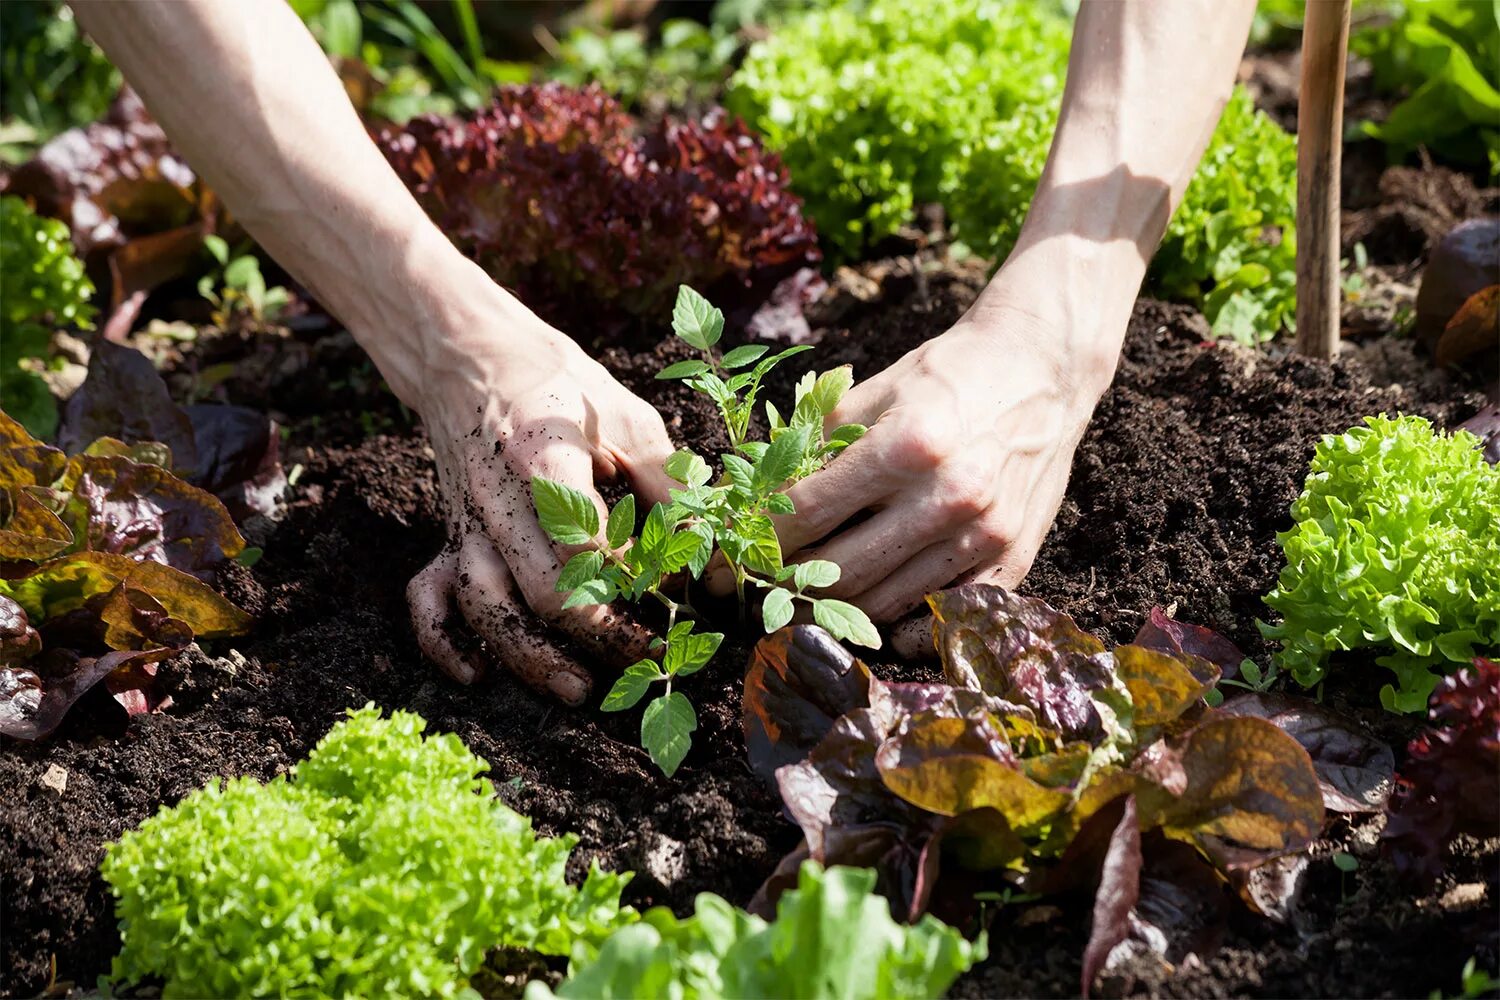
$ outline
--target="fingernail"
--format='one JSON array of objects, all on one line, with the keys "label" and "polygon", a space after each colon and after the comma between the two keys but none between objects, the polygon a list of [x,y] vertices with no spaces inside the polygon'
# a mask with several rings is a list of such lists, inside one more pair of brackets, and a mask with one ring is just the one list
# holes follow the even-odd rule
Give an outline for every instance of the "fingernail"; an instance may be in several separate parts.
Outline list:
[{"label": "fingernail", "polygon": [[583,703],[589,693],[589,684],[583,679],[568,671],[558,671],[549,680],[549,687],[558,698],[570,706],[576,706]]}]

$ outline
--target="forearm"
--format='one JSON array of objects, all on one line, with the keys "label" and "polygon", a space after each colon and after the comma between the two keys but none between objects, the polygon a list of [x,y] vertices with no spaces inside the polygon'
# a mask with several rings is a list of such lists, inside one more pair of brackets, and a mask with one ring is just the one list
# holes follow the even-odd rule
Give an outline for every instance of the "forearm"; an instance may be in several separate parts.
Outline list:
[{"label": "forearm", "polygon": [[435,340],[427,331],[463,325],[433,322],[443,311],[479,296],[493,306],[509,298],[454,249],[419,208],[366,134],[341,85],[318,46],[289,7],[279,2],[147,0],[125,3],[89,1],[73,4],[80,22],[119,67],[178,148],[256,241],[352,330],[400,397],[412,403],[428,369],[462,346]]},{"label": "forearm", "polygon": [[1254,9],[1254,0],[1084,0],[1077,15],[1062,108],[1048,160],[1014,252],[977,307],[978,314],[1014,296],[1017,289],[1059,288],[1089,296],[1091,311],[1079,321],[1077,301],[1060,304],[1071,315],[1043,317],[1059,323],[1075,341],[1064,348],[1112,374],[1129,312],[1150,259],[1202,155],[1230,93]]}]

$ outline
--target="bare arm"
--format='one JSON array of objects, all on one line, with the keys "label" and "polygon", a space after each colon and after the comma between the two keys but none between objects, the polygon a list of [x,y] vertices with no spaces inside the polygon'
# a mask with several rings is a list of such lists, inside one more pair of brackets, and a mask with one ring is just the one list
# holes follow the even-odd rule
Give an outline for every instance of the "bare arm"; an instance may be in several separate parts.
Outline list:
[{"label": "bare arm", "polygon": [[[924,594],[956,582],[1019,583],[1030,567],[1062,499],[1073,454],[1095,404],[1113,376],[1129,315],[1149,260],[1201,156],[1230,92],[1254,7],[1251,0],[1085,0],[1077,18],[1064,100],[1049,159],[1016,248],[974,305],[953,328],[852,390],[830,421],[867,423],[872,430],[828,467],[791,490],[798,513],[779,524],[786,550],[840,562],[845,572],[830,594],[858,602],[878,621],[893,621],[919,605]],[[913,653],[929,643],[926,618],[897,633],[897,647]],[[840,527],[864,509],[873,515],[845,530]]]},{"label": "bare arm", "polygon": [[[395,392],[422,415],[435,450],[450,521],[450,544],[407,590],[422,650],[459,680],[471,681],[493,656],[530,683],[576,704],[590,689],[587,671],[526,625],[523,604],[580,640],[628,662],[644,651],[645,633],[602,607],[563,610],[553,585],[567,551],[552,546],[532,513],[528,482],[534,474],[565,482],[595,497],[594,474],[624,474],[646,497],[666,498],[662,462],[672,449],[659,415],[464,258],[424,215],[369,138],[320,49],[289,7],[273,0],[146,0],[107,2],[77,0],[77,18],[123,72],[176,145],[259,243],[340,318],[371,356]],[[454,606],[488,645],[487,657],[461,651],[444,628]]]}]

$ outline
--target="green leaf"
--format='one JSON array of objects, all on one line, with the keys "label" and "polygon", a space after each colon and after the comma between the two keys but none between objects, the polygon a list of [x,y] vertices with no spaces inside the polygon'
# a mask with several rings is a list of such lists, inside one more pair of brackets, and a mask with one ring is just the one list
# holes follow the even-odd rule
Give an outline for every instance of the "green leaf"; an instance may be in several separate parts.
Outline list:
[{"label": "green leaf", "polygon": [[796,471],[802,460],[810,436],[805,429],[789,428],[781,433],[770,445],[756,465],[753,483],[755,496],[764,495],[778,488]]},{"label": "green leaf", "polygon": [[635,495],[627,493],[610,512],[606,526],[606,540],[611,549],[619,549],[629,540],[635,524]]},{"label": "green leaf", "polygon": [[735,402],[735,396],[729,389],[724,381],[712,372],[706,372],[692,380],[689,384],[694,389],[707,395],[717,404],[722,407],[732,406]]},{"label": "green leaf", "polygon": [[724,314],[688,285],[680,285],[673,311],[672,321],[674,333],[685,342],[697,349],[707,351],[720,339],[724,324]]},{"label": "green leaf", "polygon": [[871,648],[881,648],[880,635],[866,614],[856,606],[843,601],[832,599],[821,599],[813,603],[814,621],[835,637]]},{"label": "green leaf", "polygon": [[776,587],[767,592],[762,605],[762,619],[765,632],[769,634],[789,623],[794,614],[794,604],[792,595],[787,589]]},{"label": "green leaf", "polygon": [[839,427],[829,436],[828,441],[830,445],[837,444],[840,448],[846,447],[863,437],[868,429],[865,425],[857,424],[846,424]]},{"label": "green leaf", "polygon": [[691,734],[697,727],[696,714],[689,700],[680,692],[675,691],[659,697],[649,703],[642,717],[641,730],[641,743],[653,760],[667,777],[671,777],[679,767],[691,746]]},{"label": "green leaf", "polygon": [[772,493],[766,500],[766,506],[769,513],[780,515],[790,515],[795,513],[795,504],[786,493]]},{"label": "green leaf", "polygon": [[248,254],[234,259],[225,267],[223,278],[225,285],[232,288],[243,289],[247,288],[253,280],[260,277],[259,265],[256,258]]},{"label": "green leaf", "polygon": [[723,633],[690,633],[670,642],[662,663],[663,670],[673,675],[688,675],[702,669],[711,659],[723,641]]},{"label": "green leaf", "polygon": [[671,478],[690,487],[703,486],[712,477],[712,471],[705,460],[689,449],[681,449],[671,454],[664,464],[664,469]]},{"label": "green leaf", "polygon": [[759,574],[774,576],[782,567],[782,557],[779,542],[770,518],[763,515],[754,515],[737,520],[732,531],[723,532],[720,537],[720,546],[728,557]]},{"label": "green leaf", "polygon": [[611,688],[600,706],[601,711],[610,712],[626,710],[637,704],[647,692],[651,684],[663,676],[658,666],[654,661],[648,659],[639,661],[627,668]]},{"label": "green leaf", "polygon": [[227,242],[218,235],[211,234],[204,237],[204,246],[221,265],[227,264],[229,259],[229,248]]},{"label": "green leaf", "polygon": [[566,485],[533,475],[531,483],[532,496],[538,518],[544,530],[554,542],[566,545],[581,545],[591,542],[599,530],[599,516],[593,502],[583,493]]},{"label": "green leaf", "polygon": [[725,454],[721,457],[727,477],[734,489],[744,494],[746,498],[753,497],[754,493],[755,470],[753,465],[748,461],[740,456],[732,454]]},{"label": "green leaf", "polygon": [[722,358],[720,363],[723,368],[730,370],[736,369],[752,363],[764,355],[769,349],[767,345],[752,344],[739,347],[727,352]]},{"label": "green leaf", "polygon": [[662,380],[683,379],[699,375],[710,371],[710,366],[703,361],[694,359],[674,363],[656,374],[655,379]]},{"label": "green leaf", "polygon": [[676,532],[666,541],[660,560],[663,573],[672,573],[689,566],[700,550],[703,541],[699,534],[689,529]]},{"label": "green leaf", "polygon": [[562,605],[564,610],[577,607],[607,604],[618,595],[618,589],[612,581],[597,577],[581,584],[572,592]]},{"label": "green leaf", "polygon": [[798,591],[831,586],[841,578],[841,568],[836,564],[827,560],[809,560],[795,565],[793,578]]},{"label": "green leaf", "polygon": [[575,554],[563,567],[556,584],[556,590],[561,593],[572,591],[593,579],[599,574],[604,562],[604,555],[595,549]]},{"label": "green leaf", "polygon": [[817,411],[824,417],[830,416],[843,397],[854,384],[852,366],[844,365],[819,375],[808,395]]},{"label": "green leaf", "polygon": [[712,527],[708,524],[703,522],[698,522],[686,529],[688,533],[695,535],[699,538],[699,545],[696,551],[690,556],[686,566],[694,579],[700,578],[705,570],[712,556],[714,549],[714,535]]}]

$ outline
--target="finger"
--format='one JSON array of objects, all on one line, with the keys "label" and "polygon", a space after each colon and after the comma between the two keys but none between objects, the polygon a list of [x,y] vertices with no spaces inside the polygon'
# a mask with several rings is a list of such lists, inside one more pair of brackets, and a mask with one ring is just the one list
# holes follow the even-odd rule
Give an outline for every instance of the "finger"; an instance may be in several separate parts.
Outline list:
[{"label": "finger", "polygon": [[946,587],[981,563],[995,558],[996,553],[980,543],[973,531],[957,538],[945,539],[929,546],[868,589],[846,598],[860,607],[877,623],[893,622],[921,605],[927,594]]},{"label": "finger", "polygon": [[591,677],[586,670],[551,644],[517,599],[513,582],[504,563],[487,541],[472,537],[463,550],[457,599],[466,621],[490,646],[495,655],[516,677],[535,689],[555,696],[567,704],[575,706],[584,703],[591,688]]},{"label": "finger", "polygon": [[936,654],[933,632],[933,616],[924,612],[895,626],[891,634],[891,646],[898,656],[907,660],[932,659]]},{"label": "finger", "polygon": [[882,459],[886,448],[877,431],[878,425],[822,469],[792,486],[787,492],[797,513],[773,518],[784,554],[791,554],[825,537],[855,515],[891,495],[890,468]]},{"label": "finger", "polygon": [[[895,503],[805,554],[806,558],[830,561],[842,568],[839,580],[822,592],[827,596],[849,599],[868,592],[896,576],[910,562],[923,556],[929,547],[941,544],[940,533],[953,531],[953,525],[940,506],[926,502],[903,503],[898,499]],[[977,556],[974,561],[956,568],[954,575],[977,564]],[[956,540],[949,538],[949,550],[956,548]]]},{"label": "finger", "polygon": [[624,471],[639,499],[645,501],[647,505],[670,500],[670,490],[682,485],[666,474],[664,467],[667,460],[675,451],[659,413],[651,405],[640,400],[642,409],[639,413],[627,417],[625,436],[629,443],[628,449],[611,449],[614,465]]},{"label": "finger", "polygon": [[[545,534],[535,516],[528,484],[525,488],[518,477],[507,477],[492,495],[479,504],[479,514],[491,542],[497,548],[529,608],[546,621],[615,662],[628,665],[644,656],[651,638],[649,632],[608,605],[594,605],[563,609],[566,596],[557,592],[556,583],[565,560],[583,547],[555,546]],[[576,468],[559,469],[547,467],[537,473],[583,490],[601,509],[604,503],[593,488],[591,475],[579,476]],[[578,452],[575,459],[587,466],[587,453]]]},{"label": "finger", "polygon": [[470,684],[483,673],[483,661],[477,654],[460,650],[449,634],[447,625],[452,606],[452,597],[456,580],[456,561],[452,552],[444,552],[411,579],[407,589],[407,597],[413,628],[422,653],[453,679],[463,684]]}]

